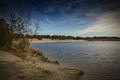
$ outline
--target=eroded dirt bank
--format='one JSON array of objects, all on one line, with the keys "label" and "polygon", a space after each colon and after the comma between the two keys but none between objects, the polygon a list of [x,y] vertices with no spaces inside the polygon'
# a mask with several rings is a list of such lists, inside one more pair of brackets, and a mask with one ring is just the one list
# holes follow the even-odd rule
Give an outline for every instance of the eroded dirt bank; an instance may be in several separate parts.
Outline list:
[{"label": "eroded dirt bank", "polygon": [[80,78],[83,74],[83,72],[79,70],[75,69],[63,68],[61,68],[57,62],[53,62],[48,60],[44,61],[43,57],[45,56],[40,56],[39,58],[37,57],[28,56],[25,58],[24,59],[9,52],[1,51],[0,52],[0,80],[80,80]]}]

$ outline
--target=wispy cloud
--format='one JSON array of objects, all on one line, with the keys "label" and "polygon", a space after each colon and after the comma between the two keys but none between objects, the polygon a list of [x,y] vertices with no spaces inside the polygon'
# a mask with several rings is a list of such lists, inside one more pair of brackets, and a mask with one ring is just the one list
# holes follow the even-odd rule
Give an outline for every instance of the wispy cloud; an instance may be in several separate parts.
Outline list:
[{"label": "wispy cloud", "polygon": [[118,12],[111,12],[113,13],[109,13],[102,15],[104,16],[99,17],[97,21],[92,23],[93,24],[89,24],[87,28],[83,29],[78,32],[80,35],[89,36],[89,35],[94,36],[100,35],[103,36],[120,36],[120,21],[119,23],[120,19],[119,14]]},{"label": "wispy cloud", "polygon": [[50,25],[54,25],[52,21],[48,18],[49,17],[45,15],[45,17],[44,15],[46,23]]}]

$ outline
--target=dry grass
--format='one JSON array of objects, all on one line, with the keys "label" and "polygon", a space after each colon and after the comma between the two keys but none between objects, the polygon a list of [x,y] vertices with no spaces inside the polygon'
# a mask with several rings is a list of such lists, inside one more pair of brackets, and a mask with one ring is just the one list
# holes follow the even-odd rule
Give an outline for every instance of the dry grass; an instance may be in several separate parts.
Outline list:
[{"label": "dry grass", "polygon": [[[39,57],[31,56],[26,56],[26,58],[21,58],[21,55],[17,55],[17,56],[12,53],[8,52],[0,51],[0,80],[79,80],[82,74],[83,76],[83,73],[79,70],[76,69],[62,68],[58,65],[51,63],[53,62],[48,62],[48,59],[44,58],[44,59],[40,57],[44,55],[39,55]],[[34,52],[33,50],[34,54],[39,52],[35,50]],[[23,54],[22,57],[24,56]]]}]

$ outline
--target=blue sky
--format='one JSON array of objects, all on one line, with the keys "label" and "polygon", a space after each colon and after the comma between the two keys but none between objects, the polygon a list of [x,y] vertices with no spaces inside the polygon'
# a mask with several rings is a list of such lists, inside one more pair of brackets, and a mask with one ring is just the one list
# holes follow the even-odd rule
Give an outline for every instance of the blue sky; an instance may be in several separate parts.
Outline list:
[{"label": "blue sky", "polygon": [[[9,8],[19,12],[21,9],[26,11],[30,11],[31,17],[31,22],[32,24],[30,25],[34,31],[35,24],[38,23],[40,27],[40,28],[38,31],[39,34],[43,34],[58,35],[63,35],[82,36],[120,36],[120,15],[120,2],[119,0],[10,0],[6,0],[6,2],[2,1],[1,4],[5,3]],[[2,9],[5,6],[1,6]],[[17,2],[19,1],[19,3]]]}]

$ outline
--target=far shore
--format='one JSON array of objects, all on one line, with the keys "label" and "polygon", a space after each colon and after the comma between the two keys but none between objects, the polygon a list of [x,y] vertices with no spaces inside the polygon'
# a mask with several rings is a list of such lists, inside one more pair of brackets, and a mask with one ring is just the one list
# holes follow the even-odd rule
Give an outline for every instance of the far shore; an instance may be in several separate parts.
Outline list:
[{"label": "far shore", "polygon": [[53,40],[49,39],[41,40],[34,39],[33,38],[32,43],[50,43],[63,42],[80,42],[85,40]]},{"label": "far shore", "polygon": [[32,40],[29,39],[30,43],[51,43],[64,42],[77,42],[90,41],[119,41],[117,40],[76,40],[68,39],[64,40],[54,39],[45,39],[39,40],[35,38]]}]

